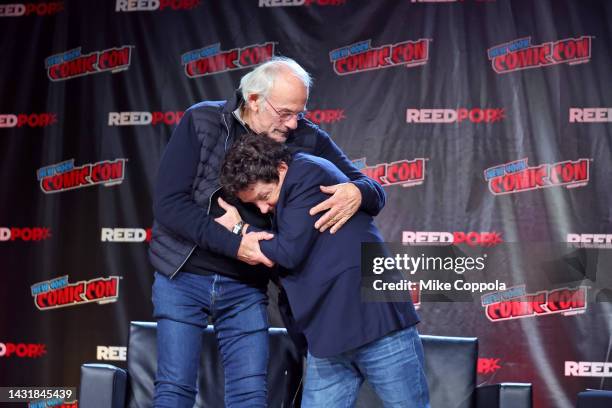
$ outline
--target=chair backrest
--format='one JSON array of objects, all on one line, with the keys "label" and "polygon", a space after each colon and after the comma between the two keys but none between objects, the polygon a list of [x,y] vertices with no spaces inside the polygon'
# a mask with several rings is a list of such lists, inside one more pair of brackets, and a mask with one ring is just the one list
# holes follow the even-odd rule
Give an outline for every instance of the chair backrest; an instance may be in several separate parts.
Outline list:
[{"label": "chair backrest", "polygon": [[608,408],[612,406],[612,391],[608,390],[598,390],[588,389],[584,391],[577,394],[577,408]]},{"label": "chair backrest", "polygon": [[[447,408],[469,408],[474,407],[476,382],[478,350],[478,338],[449,337],[441,336],[420,335],[424,347],[425,370],[430,393],[430,404],[432,408],[442,407]],[[382,407],[382,404],[371,388],[366,384],[360,391],[357,403],[357,408],[371,408]]]},{"label": "chair backrest", "polygon": [[[127,396],[127,406],[131,408],[151,407],[154,393],[154,380],[157,366],[156,323],[148,322],[131,322],[127,358],[128,373],[129,377]],[[303,369],[302,360],[299,356],[285,329],[270,328],[270,360],[268,370],[269,407],[290,407],[299,386]],[[208,326],[203,333],[203,344],[198,377],[198,394],[195,407],[224,407],[224,382],[223,369],[215,335],[212,326]]]}]

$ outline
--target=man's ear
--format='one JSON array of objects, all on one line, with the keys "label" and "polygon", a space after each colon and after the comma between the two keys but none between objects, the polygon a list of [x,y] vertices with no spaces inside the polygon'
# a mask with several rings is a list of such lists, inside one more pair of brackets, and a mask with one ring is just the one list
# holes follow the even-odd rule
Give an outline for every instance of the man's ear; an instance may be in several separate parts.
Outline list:
[{"label": "man's ear", "polygon": [[257,94],[249,94],[247,98],[247,104],[249,109],[253,112],[258,112],[259,110],[259,95]]},{"label": "man's ear", "polygon": [[279,183],[281,183],[281,185],[284,181],[284,179],[288,169],[288,164],[283,161],[282,160],[278,166],[277,165],[277,169],[279,176]]}]

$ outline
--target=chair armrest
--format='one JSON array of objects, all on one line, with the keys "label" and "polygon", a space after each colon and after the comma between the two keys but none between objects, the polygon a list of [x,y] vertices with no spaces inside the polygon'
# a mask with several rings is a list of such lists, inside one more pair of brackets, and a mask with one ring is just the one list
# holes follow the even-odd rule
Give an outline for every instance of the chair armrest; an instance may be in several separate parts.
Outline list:
[{"label": "chair armrest", "polygon": [[81,367],[81,378],[80,383],[79,406],[91,408],[123,408],[125,404],[127,379],[127,372],[120,368],[106,364],[83,364]]},{"label": "chair armrest", "polygon": [[528,383],[502,383],[480,386],[476,387],[476,404],[477,408],[532,408],[532,385]]}]

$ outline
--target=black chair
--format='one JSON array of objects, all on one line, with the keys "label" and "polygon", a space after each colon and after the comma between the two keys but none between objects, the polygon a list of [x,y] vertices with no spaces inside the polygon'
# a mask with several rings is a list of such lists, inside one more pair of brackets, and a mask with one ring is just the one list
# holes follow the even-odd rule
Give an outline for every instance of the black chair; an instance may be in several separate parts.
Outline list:
[{"label": "black chair", "polygon": [[[478,343],[476,338],[439,337],[422,335],[425,357],[426,374],[430,390],[431,408],[531,408],[531,384],[499,384],[476,387],[476,367],[478,355]],[[127,358],[127,370],[104,364],[82,364],[79,405],[86,408],[152,407],[157,355],[156,348],[156,324],[147,322],[131,322]],[[270,407],[285,407],[300,406],[299,388],[303,370],[303,361],[289,337],[285,329],[270,329],[270,358],[268,378]],[[215,336],[211,326],[204,330],[202,354],[198,379],[198,394],[195,407],[222,407],[224,391],[222,366]],[[383,406],[366,382],[360,393],[356,406],[366,408]]]},{"label": "black chair", "polygon": [[607,408],[612,407],[612,391],[606,390],[593,390],[589,389],[582,392],[578,393],[577,398],[577,408]]},{"label": "black chair", "polygon": [[[532,395],[531,384],[517,383],[506,383],[476,386],[477,374],[478,344],[477,338],[452,337],[421,335],[424,351],[426,375],[429,387],[431,408],[527,408],[532,406]],[[357,408],[375,408],[382,407],[382,403],[366,382],[361,390],[357,404]]]},{"label": "black chair", "polygon": [[[148,408],[152,406],[157,359],[156,334],[157,323],[147,322],[131,322],[127,354],[127,372],[120,368],[105,364],[85,364],[81,366],[81,380],[79,405],[86,408],[117,408],[121,407],[140,408]],[[269,407],[289,407],[293,405],[299,389],[303,368],[303,361],[284,328],[270,328],[269,332],[270,338],[270,359],[268,369]],[[224,379],[221,359],[212,325],[203,331],[203,341],[198,381],[198,393],[195,407],[224,407]]]}]

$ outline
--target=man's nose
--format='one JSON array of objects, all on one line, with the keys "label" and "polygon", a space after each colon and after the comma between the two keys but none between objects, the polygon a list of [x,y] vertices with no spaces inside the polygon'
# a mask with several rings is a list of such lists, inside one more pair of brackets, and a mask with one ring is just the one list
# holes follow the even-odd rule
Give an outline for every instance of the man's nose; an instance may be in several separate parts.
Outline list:
[{"label": "man's nose", "polygon": [[292,115],[290,119],[286,122],[287,127],[293,130],[297,129],[298,123],[297,115]]},{"label": "man's nose", "polygon": [[264,203],[258,205],[259,208],[261,213],[263,214],[267,214],[270,208],[270,206],[268,204]]}]

